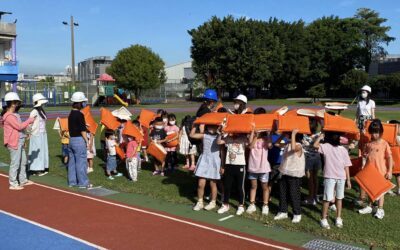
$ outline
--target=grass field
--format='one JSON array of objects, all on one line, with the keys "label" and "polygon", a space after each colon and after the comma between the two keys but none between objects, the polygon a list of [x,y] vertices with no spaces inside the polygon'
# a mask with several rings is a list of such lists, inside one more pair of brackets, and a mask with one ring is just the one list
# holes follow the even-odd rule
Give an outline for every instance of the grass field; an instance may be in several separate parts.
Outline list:
[{"label": "grass field", "polygon": [[[303,219],[301,223],[297,225],[293,225],[289,220],[277,222],[273,221],[273,216],[277,211],[278,200],[274,197],[270,204],[271,214],[266,217],[260,217],[260,211],[253,215],[249,215],[245,214],[244,216],[269,225],[277,225],[291,231],[299,231],[306,232],[311,234],[345,242],[355,242],[367,245],[373,244],[386,249],[396,249],[400,244],[400,239],[396,237],[400,232],[400,227],[397,221],[400,216],[400,197],[387,197],[385,207],[386,217],[382,220],[378,220],[368,215],[362,216],[357,214],[357,209],[350,200],[357,196],[357,186],[354,182],[352,190],[346,192],[346,198],[344,202],[344,209],[343,213],[344,225],[344,229],[336,229],[333,225],[331,230],[322,230],[319,225],[321,206],[313,207],[304,207],[303,214]],[[177,203],[188,204],[194,204],[196,195],[196,179],[191,172],[179,170],[165,177],[156,176],[156,177],[151,176],[152,169],[151,165],[145,165],[139,176],[139,181],[136,183],[129,182],[125,177],[118,178],[113,181],[106,179],[103,169],[104,163],[99,157],[95,157],[95,171],[88,176],[93,184],[120,191],[143,194],[158,199]],[[66,170],[61,163],[61,147],[57,132],[52,129],[54,120],[49,120],[47,124],[50,160],[50,175],[60,176],[66,179]],[[396,119],[400,119],[400,114],[397,112],[378,112],[377,116],[383,120]],[[9,153],[5,147],[0,147],[0,161],[9,163]],[[344,115],[350,117],[354,117],[354,112],[346,111]],[[186,113],[177,113],[178,121],[180,121]],[[100,145],[98,135],[95,142],[98,149]],[[0,130],[0,136],[3,137],[3,130]],[[330,214],[330,219],[334,218],[334,214]],[[120,170],[124,172],[124,164]],[[102,151],[98,151],[98,155],[101,155]],[[331,219],[329,224],[334,225]],[[169,106],[163,106],[161,108],[168,108]],[[236,209],[231,209],[232,214]],[[261,105],[261,103],[255,103],[255,105]]]}]

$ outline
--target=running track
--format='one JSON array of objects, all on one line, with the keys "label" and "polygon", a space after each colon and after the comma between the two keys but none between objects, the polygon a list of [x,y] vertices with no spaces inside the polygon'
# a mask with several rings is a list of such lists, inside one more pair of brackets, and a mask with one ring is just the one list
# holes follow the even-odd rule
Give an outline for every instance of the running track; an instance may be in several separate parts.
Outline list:
[{"label": "running track", "polygon": [[23,191],[8,191],[8,179],[6,175],[0,174],[0,210],[26,219],[79,239],[83,242],[96,248],[119,249],[207,249],[299,249],[288,245],[218,227],[196,222],[162,213],[109,201],[86,195],[39,184],[26,187]]}]

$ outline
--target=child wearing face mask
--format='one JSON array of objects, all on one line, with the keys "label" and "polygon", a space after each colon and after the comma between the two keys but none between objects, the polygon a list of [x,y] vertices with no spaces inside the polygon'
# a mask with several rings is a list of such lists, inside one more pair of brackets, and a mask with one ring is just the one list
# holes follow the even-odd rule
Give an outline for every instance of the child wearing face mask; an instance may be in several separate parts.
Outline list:
[{"label": "child wearing face mask", "polygon": [[107,153],[106,172],[109,180],[114,180],[113,174],[114,174],[116,178],[122,176],[122,174],[117,172],[116,167],[117,169],[116,149],[118,145],[116,141],[116,137],[115,137],[114,133],[106,132],[106,143]]},{"label": "child wearing face mask", "polygon": [[[172,114],[168,114],[168,123],[165,127],[164,129],[167,135],[169,135],[175,133],[176,135],[175,137],[168,140],[167,143],[171,141],[177,140],[179,136],[179,128],[176,124],[176,117],[175,115],[171,113]],[[166,165],[169,171],[173,171],[178,163],[178,159],[176,151],[177,147],[166,147],[167,154],[166,159]]]},{"label": "child wearing face mask", "polygon": [[139,145],[135,138],[131,136],[127,136],[128,144],[127,142],[126,151],[126,168],[130,177],[130,178],[133,182],[137,181],[139,161],[138,154],[138,149]]},{"label": "child wearing face mask", "polygon": [[[158,117],[154,120],[153,124],[153,128],[150,134],[151,141],[161,145],[162,144],[166,141],[165,139],[167,135],[164,129],[164,123],[162,117]],[[154,164],[155,170],[153,173],[153,176],[158,175],[164,176],[164,170],[165,162],[159,162],[156,160],[154,160]]]},{"label": "child wearing face mask", "polygon": [[[197,187],[198,200],[192,210],[198,211],[204,208],[206,210],[211,210],[216,207],[217,191],[217,182],[221,177],[220,169],[221,165],[220,152],[220,148],[217,142],[217,126],[206,126],[205,133],[200,132],[196,133],[196,128],[192,128],[190,135],[191,138],[203,140],[203,150],[198,160],[196,168],[194,173],[198,178],[198,189]],[[211,196],[211,202],[206,206],[204,206],[203,198],[204,196],[204,191],[207,180],[211,181],[210,182]]]}]

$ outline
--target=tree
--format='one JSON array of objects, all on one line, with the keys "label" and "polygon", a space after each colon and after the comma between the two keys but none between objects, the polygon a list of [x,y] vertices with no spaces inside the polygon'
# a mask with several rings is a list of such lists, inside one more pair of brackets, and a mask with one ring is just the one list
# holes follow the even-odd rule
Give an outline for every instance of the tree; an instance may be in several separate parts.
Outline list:
[{"label": "tree", "polygon": [[387,53],[382,44],[386,44],[387,45],[396,39],[394,37],[390,37],[387,33],[392,28],[389,26],[381,26],[388,20],[380,17],[378,12],[367,8],[359,8],[354,17],[360,21],[360,31],[362,38],[361,44],[364,49],[363,58],[363,64],[367,73],[372,60],[377,59],[384,57]]},{"label": "tree", "polygon": [[106,71],[116,79],[117,86],[128,90],[133,91],[137,102],[140,100],[140,94],[143,89],[150,89],[157,88],[166,81],[165,77],[164,64],[163,60],[149,48],[141,45],[133,45],[118,52],[110,67],[108,67]]},{"label": "tree", "polygon": [[311,88],[306,91],[306,93],[309,97],[313,98],[313,102],[315,103],[318,98],[322,98],[326,96],[325,85],[322,83],[316,85],[311,87]]},{"label": "tree", "polygon": [[368,73],[362,70],[357,69],[353,69],[349,71],[343,76],[340,89],[341,96],[343,96],[350,97],[355,95],[360,88],[368,82]]}]

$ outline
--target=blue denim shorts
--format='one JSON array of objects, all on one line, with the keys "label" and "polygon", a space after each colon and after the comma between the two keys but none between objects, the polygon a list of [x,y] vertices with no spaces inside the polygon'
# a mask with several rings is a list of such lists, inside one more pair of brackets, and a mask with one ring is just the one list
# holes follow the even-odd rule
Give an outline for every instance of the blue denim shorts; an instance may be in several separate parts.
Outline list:
[{"label": "blue denim shorts", "polygon": [[248,173],[248,179],[251,180],[260,180],[260,182],[264,183],[268,183],[269,181],[269,173]]},{"label": "blue denim shorts", "polygon": [[107,171],[115,171],[117,167],[117,164],[116,155],[108,155],[107,157],[107,161],[106,165]]}]

